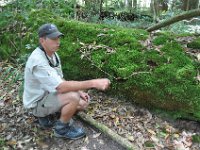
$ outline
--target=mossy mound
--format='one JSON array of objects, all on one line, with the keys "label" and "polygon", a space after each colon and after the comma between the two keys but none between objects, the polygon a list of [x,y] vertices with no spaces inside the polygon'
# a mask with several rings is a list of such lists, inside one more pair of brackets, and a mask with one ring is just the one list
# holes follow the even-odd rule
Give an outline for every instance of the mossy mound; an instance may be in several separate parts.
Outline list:
[{"label": "mossy mound", "polygon": [[[153,49],[149,50],[141,45],[141,41],[145,41],[148,36],[147,32],[143,30],[133,29],[125,29],[103,25],[84,23],[72,21],[57,17],[46,10],[34,11],[29,14],[28,19],[23,20],[27,30],[21,41],[24,45],[31,44],[31,52],[37,44],[37,30],[40,25],[47,22],[55,23],[58,27],[65,35],[61,41],[61,47],[59,51],[62,61],[64,74],[66,79],[75,80],[79,80],[103,77],[108,77],[112,82],[112,86],[110,90],[113,94],[121,95],[126,97],[132,101],[147,107],[161,108],[164,110],[175,110],[187,115],[194,119],[200,120],[200,86],[196,78],[199,67],[199,62],[196,62],[191,58],[185,54],[180,44],[175,41],[170,35],[167,40],[161,36],[162,42],[154,42],[158,45],[162,44],[164,46],[158,51]],[[22,48],[21,52],[24,53],[30,52],[26,48]]]},{"label": "mossy mound", "polygon": [[175,40],[172,38],[172,34],[168,33],[161,33],[163,34],[159,33],[161,34],[159,35],[154,39],[153,40],[153,44],[156,45],[162,45],[166,43]]},{"label": "mossy mound", "polygon": [[196,49],[200,49],[200,38],[198,38],[193,41],[187,44],[187,47],[190,48]]}]

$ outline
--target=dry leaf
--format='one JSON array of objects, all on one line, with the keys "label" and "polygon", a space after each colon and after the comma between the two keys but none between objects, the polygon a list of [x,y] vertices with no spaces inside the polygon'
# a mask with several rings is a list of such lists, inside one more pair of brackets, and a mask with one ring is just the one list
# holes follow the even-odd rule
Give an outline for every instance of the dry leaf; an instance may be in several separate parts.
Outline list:
[{"label": "dry leaf", "polygon": [[88,148],[84,146],[84,147],[81,148],[81,150],[90,150]]},{"label": "dry leaf", "polygon": [[114,116],[116,115],[112,114],[109,116],[113,119],[116,117]]},{"label": "dry leaf", "polygon": [[155,136],[151,136],[151,140],[156,143],[160,142],[159,141],[159,139]]},{"label": "dry leaf", "polygon": [[84,140],[84,143],[87,143],[88,145],[89,141],[88,136],[86,136]]},{"label": "dry leaf", "polygon": [[7,143],[7,144],[12,146],[17,144],[17,141],[15,140],[11,140],[5,143]]},{"label": "dry leaf", "polygon": [[96,133],[98,134],[93,134],[92,138],[96,138],[100,136],[102,134],[100,133]]},{"label": "dry leaf", "polygon": [[102,33],[101,33],[97,35],[97,37],[106,36],[106,34]]},{"label": "dry leaf", "polygon": [[174,148],[177,150],[189,150],[189,148],[186,148],[183,143],[184,142],[180,141],[174,140]]},{"label": "dry leaf", "polygon": [[134,137],[135,136],[130,135],[126,135],[126,137],[129,141],[133,142],[135,140]]},{"label": "dry leaf", "polygon": [[200,61],[200,53],[198,53],[197,56],[198,61]]},{"label": "dry leaf", "polygon": [[147,131],[153,135],[156,135],[155,131],[151,130],[152,129],[147,129]]}]

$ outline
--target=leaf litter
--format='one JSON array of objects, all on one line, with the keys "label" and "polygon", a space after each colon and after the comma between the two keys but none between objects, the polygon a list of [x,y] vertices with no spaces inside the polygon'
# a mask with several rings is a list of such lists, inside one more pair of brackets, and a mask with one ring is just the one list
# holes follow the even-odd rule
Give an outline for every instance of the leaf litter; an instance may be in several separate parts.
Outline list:
[{"label": "leaf litter", "polygon": [[[164,119],[152,113],[147,109],[136,106],[123,99],[120,99],[113,96],[109,96],[102,92],[98,92],[95,90],[89,90],[92,100],[88,108],[85,112],[101,123],[104,124],[121,136],[126,138],[140,149],[153,149],[158,150],[162,149],[171,150],[175,149],[180,150],[193,150],[200,149],[200,126],[198,122],[182,120],[172,121]],[[67,149],[88,149],[86,145],[89,144],[89,140],[88,136],[82,140],[78,141],[75,146],[70,146],[75,142],[71,141],[64,142],[58,138],[52,143],[53,135],[51,130],[42,130],[38,127],[37,120],[26,111],[23,107],[21,98],[19,95],[19,90],[22,85],[22,79],[18,80],[14,83],[12,83],[12,77],[5,73],[5,69],[9,70],[14,68],[9,63],[1,61],[0,66],[1,73],[0,74],[0,115],[0,140],[5,141],[5,145],[2,145],[3,149],[55,149],[63,149],[63,146],[68,147]],[[105,142],[98,138],[102,135],[98,132],[94,132],[91,137],[98,140],[100,144],[105,144]],[[98,146],[94,143],[93,148],[98,150]],[[195,135],[197,140],[192,140]],[[108,48],[104,46],[100,46],[100,48]],[[198,72],[197,79],[200,81]],[[17,68],[19,72],[21,68]],[[98,46],[93,49],[98,49]],[[5,77],[9,79],[4,80]]]},{"label": "leaf litter", "polygon": [[[182,150],[186,150],[188,149],[193,150],[200,149],[200,144],[192,141],[194,135],[199,136],[200,126],[199,122],[181,120],[177,121],[173,121],[169,119],[164,119],[161,117],[157,116],[152,113],[147,109],[136,106],[122,99],[110,97],[104,93],[90,90],[91,95],[93,95],[91,104],[90,104],[88,109],[86,113],[94,118],[99,122],[104,124],[116,132],[123,137],[127,138],[131,142],[139,148],[137,149],[156,149],[154,150],[166,149],[175,150],[173,149]],[[97,100],[101,97],[101,101]],[[185,124],[187,121],[187,125]]]}]

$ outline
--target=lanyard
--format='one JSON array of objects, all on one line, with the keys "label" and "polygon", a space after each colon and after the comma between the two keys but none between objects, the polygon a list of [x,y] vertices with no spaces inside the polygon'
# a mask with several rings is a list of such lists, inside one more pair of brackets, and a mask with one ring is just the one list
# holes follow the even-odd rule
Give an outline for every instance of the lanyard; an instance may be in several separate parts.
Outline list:
[{"label": "lanyard", "polygon": [[44,52],[49,64],[52,68],[58,67],[59,65],[59,60],[57,55],[55,54],[57,53],[54,53],[56,60],[56,64],[54,65],[49,59],[43,47],[40,45],[39,48]]}]

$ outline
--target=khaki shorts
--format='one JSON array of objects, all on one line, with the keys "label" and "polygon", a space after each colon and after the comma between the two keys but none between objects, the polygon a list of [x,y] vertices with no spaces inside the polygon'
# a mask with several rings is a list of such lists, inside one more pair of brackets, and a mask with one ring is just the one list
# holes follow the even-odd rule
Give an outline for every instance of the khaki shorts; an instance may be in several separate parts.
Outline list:
[{"label": "khaki shorts", "polygon": [[45,95],[43,99],[37,102],[37,106],[34,108],[33,108],[32,112],[34,116],[40,117],[44,117],[51,114],[56,113],[54,112],[59,112],[62,106],[59,101],[57,95],[57,93],[50,93],[46,95],[46,97]]}]

